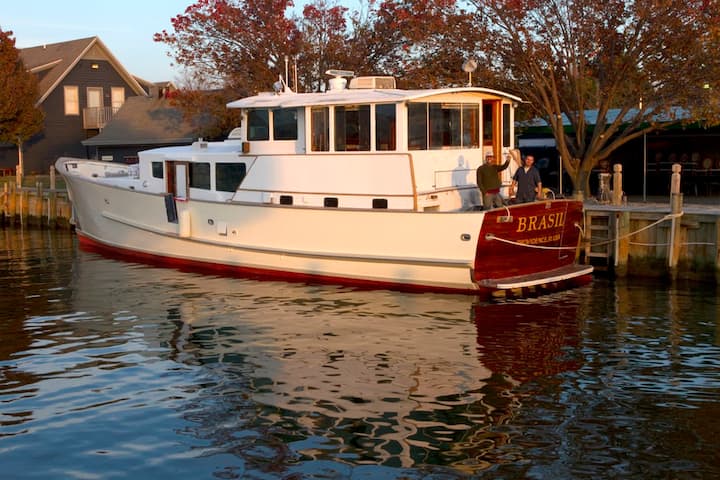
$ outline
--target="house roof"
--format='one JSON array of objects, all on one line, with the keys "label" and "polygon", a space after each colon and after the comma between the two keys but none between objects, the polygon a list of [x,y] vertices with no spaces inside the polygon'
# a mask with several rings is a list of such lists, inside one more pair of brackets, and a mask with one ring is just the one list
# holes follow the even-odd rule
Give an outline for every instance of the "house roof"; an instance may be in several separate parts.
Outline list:
[{"label": "house roof", "polygon": [[195,129],[187,122],[183,118],[182,112],[171,105],[169,99],[163,98],[134,96],[129,97],[100,134],[80,142],[85,146],[142,145],[155,145],[191,143],[195,138]]},{"label": "house roof", "polygon": [[85,58],[108,60],[116,70],[137,95],[148,95],[138,82],[122,65],[112,54],[99,38],[95,36],[86,38],[20,49],[20,56],[26,68],[37,75],[39,79],[38,85],[40,97],[37,103],[38,106],[47,98],[62,81],[79,61]]}]

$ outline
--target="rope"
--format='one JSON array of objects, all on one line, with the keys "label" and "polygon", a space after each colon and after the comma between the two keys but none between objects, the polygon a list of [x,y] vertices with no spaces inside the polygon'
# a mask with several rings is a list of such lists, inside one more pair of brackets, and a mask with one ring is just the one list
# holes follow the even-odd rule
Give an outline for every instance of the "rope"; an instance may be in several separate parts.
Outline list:
[{"label": "rope", "polygon": [[[634,242],[630,242],[629,241],[630,245],[645,246],[669,246],[669,243],[650,243]],[[679,245],[693,245],[693,246],[697,245],[714,246],[715,244],[711,242],[684,242]]]},{"label": "rope", "polygon": [[[668,214],[655,222],[652,223],[633,232],[630,232],[618,238],[592,244],[588,247],[593,247],[612,243],[637,234],[643,231],[653,227],[667,220],[683,216],[683,212]],[[577,247],[564,247],[533,245],[498,237],[490,233],[485,236],[486,240],[496,240],[508,244],[530,248],[545,250],[575,250]],[[585,236],[584,228],[577,223],[573,225],[579,229],[583,237]],[[687,243],[684,245],[689,245],[693,244],[698,245],[714,245],[710,243]],[[666,244],[656,244],[659,245],[668,245]],[[652,243],[647,246],[653,245]]]},{"label": "rope", "polygon": [[653,227],[667,220],[674,218],[680,217],[683,215],[683,211],[678,213],[674,213],[668,214],[656,221],[633,232],[630,232],[615,239],[611,239],[606,241],[590,244],[589,247],[599,246],[615,242],[629,237],[637,234],[643,231]]},{"label": "rope", "polygon": [[[560,247],[552,246],[532,245],[498,237],[491,233],[487,233],[485,237],[487,241],[488,240],[496,240],[504,243],[530,248],[545,250],[576,250],[577,247],[573,246],[558,246]],[[582,227],[581,227],[576,223],[573,225],[582,232]]]}]

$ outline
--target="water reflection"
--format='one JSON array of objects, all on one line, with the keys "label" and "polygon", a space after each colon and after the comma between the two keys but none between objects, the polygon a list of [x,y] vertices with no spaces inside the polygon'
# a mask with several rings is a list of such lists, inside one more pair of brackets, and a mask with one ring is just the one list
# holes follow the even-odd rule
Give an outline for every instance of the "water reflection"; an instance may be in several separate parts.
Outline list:
[{"label": "water reflection", "polygon": [[419,478],[428,473],[456,479],[466,475],[511,478],[578,478],[688,472],[701,476],[718,472],[718,427],[708,420],[720,414],[720,356],[717,290],[601,281],[579,289],[520,301],[482,302],[465,295],[413,294],[204,276],[115,261],[75,249],[72,237],[55,239],[42,235],[27,240],[6,232],[0,284],[9,293],[0,320],[0,356],[0,460],[9,472],[21,472],[26,458],[53,458],[42,472],[46,477],[141,476],[167,477],[182,468],[188,478]]}]

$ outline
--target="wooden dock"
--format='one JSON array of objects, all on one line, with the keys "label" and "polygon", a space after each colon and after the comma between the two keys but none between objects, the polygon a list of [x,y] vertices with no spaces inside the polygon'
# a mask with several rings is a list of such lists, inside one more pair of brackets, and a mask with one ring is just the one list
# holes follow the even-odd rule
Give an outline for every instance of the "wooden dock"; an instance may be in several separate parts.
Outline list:
[{"label": "wooden dock", "polygon": [[4,226],[18,225],[23,226],[34,226],[46,228],[71,228],[72,208],[66,190],[45,189],[41,183],[37,184],[35,188],[19,188],[13,183],[5,183],[0,193],[2,197],[0,203],[1,208],[0,223]]},{"label": "wooden dock", "polygon": [[581,258],[584,263],[594,265],[596,270],[609,272],[617,276],[636,276],[665,277],[720,282],[720,205],[684,204],[681,193],[674,198],[675,206],[670,200],[666,204],[633,202],[629,204],[618,205],[602,204],[590,201],[585,204],[585,232]]}]

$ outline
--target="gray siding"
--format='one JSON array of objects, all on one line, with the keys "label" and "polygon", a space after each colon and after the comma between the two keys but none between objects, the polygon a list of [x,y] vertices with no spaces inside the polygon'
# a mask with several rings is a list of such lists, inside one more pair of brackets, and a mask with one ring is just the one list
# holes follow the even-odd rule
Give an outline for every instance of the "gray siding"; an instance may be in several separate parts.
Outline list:
[{"label": "gray siding", "polygon": [[[25,174],[38,173],[47,173],[50,167],[59,156],[89,157],[89,151],[79,142],[97,134],[97,130],[87,131],[83,128],[82,109],[87,107],[87,87],[103,87],[103,106],[111,106],[111,87],[125,87],[125,98],[135,95],[132,89],[122,78],[109,62],[94,60],[81,60],[45,100],[41,106],[46,114],[44,131],[25,144],[24,153]],[[64,112],[64,89],[65,85],[78,87],[79,93],[80,115],[66,116]],[[0,149],[0,167],[6,168],[15,166],[17,162],[17,153],[15,147]],[[93,69],[92,64],[97,64],[99,68]]]}]

